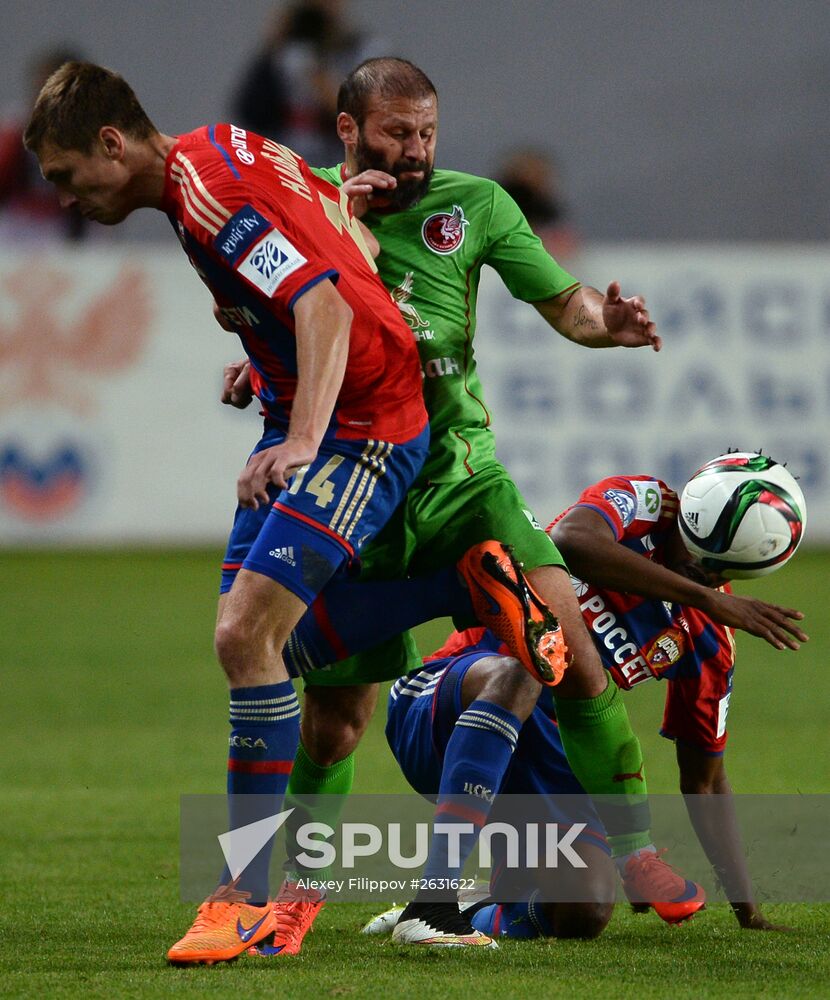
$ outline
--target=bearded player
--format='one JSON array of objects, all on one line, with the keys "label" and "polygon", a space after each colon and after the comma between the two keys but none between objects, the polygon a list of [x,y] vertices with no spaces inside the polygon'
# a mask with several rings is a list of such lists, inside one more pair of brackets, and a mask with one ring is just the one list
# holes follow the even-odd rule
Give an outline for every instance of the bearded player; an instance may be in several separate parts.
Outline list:
[{"label": "bearded player", "polygon": [[[282,145],[229,125],[213,125],[176,138],[157,131],[123,78],[108,70],[88,63],[67,63],[51,76],[40,93],[24,138],[65,205],[103,224],[117,224],[139,206],[165,210],[194,268],[210,289],[224,322],[232,320],[250,359],[250,382],[264,408],[265,430],[238,482],[239,503],[225,568],[215,639],[217,652],[231,687],[228,780],[231,829],[245,826],[279,809],[297,745],[299,708],[287,671],[288,651],[297,652],[295,625],[316,620],[321,598],[400,501],[425,458],[428,436],[416,352],[408,329],[384,289],[344,195],[311,174],[302,159]],[[171,963],[228,961],[274,929],[274,913],[267,899],[270,842],[241,874],[224,870],[218,890],[201,906],[191,930],[167,952]],[[499,593],[499,620],[520,640],[514,651],[530,669],[563,669],[561,630],[524,582],[516,563],[499,544],[486,557],[467,552],[464,565],[485,593]],[[338,639],[326,621],[305,631],[309,644],[300,659]],[[453,570],[444,578],[457,599],[462,590]],[[467,591],[471,605],[491,603]],[[340,609],[347,631],[355,617]]]},{"label": "bearded player", "polygon": [[[535,589],[560,620],[569,650],[569,665],[556,690],[557,711],[567,755],[581,784],[593,795],[617,797],[604,819],[615,854],[624,859],[651,843],[641,752],[617,689],[608,680],[581,617],[561,556],[535,519],[504,468],[496,460],[491,424],[473,357],[476,293],[482,264],[492,265],[515,295],[531,303],[563,337],[585,347],[648,346],[658,351],[661,344],[641,298],[622,299],[617,282],[604,294],[583,285],[550,258],[512,200],[492,181],[433,168],[438,116],[435,88],[418,67],[400,59],[380,59],[361,64],[340,87],[338,129],[346,150],[346,163],[321,174],[344,186],[359,206],[372,196],[364,220],[380,244],[379,269],[418,342],[432,436],[430,456],[417,483],[380,538],[362,551],[364,569],[375,580],[429,572],[487,537],[511,544]],[[377,681],[397,676],[420,663],[413,640],[407,635],[331,670],[308,676],[303,710],[302,737],[290,783],[291,795],[346,794],[352,785],[353,753],[376,704]],[[290,878],[276,907],[284,933],[282,954],[296,953],[323,900],[299,897]],[[669,897],[686,894],[688,885],[657,858],[651,869],[653,891]],[[226,393],[232,402],[240,368],[227,372]]]}]

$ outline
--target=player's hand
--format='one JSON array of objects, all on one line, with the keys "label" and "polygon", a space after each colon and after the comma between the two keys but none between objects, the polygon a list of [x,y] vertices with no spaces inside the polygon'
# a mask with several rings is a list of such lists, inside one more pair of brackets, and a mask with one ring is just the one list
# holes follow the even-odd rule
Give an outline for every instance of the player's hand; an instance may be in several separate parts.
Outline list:
[{"label": "player's hand", "polygon": [[274,485],[281,489],[286,488],[291,477],[298,469],[308,465],[316,458],[317,450],[313,443],[304,439],[287,437],[282,443],[263,450],[253,455],[238,479],[237,488],[238,501],[242,507],[257,510],[260,504],[268,504],[270,500],[267,486]]},{"label": "player's hand", "polygon": [[241,409],[246,408],[251,402],[253,398],[253,393],[250,382],[250,361],[246,358],[225,365],[223,371],[223,386],[220,398],[222,403]]},{"label": "player's hand", "polygon": [[768,603],[754,598],[724,593],[720,591],[711,591],[711,606],[707,610],[714,619],[722,624],[745,631],[763,639],[776,649],[782,650],[787,649],[798,650],[801,643],[809,640],[808,636],[796,623],[805,617],[800,611]]},{"label": "player's hand", "polygon": [[659,351],[662,346],[662,340],[656,333],[656,326],[650,319],[648,311],[645,307],[645,300],[640,296],[625,298],[621,297],[621,290],[619,282],[613,280],[609,285],[603,300],[602,310],[603,320],[607,333],[617,345],[627,347],[651,346],[654,351]]},{"label": "player's hand", "polygon": [[350,201],[353,213],[357,219],[363,216],[370,207],[370,203],[382,207],[384,203],[383,192],[393,190],[397,185],[397,180],[394,176],[379,170],[370,169],[348,178],[343,184],[342,189]]}]

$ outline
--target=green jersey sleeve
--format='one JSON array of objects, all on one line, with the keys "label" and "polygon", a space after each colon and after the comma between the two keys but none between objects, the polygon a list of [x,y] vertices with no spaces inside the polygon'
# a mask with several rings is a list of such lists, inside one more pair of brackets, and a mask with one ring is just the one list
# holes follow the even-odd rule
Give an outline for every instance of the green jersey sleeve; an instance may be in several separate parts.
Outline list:
[{"label": "green jersey sleeve", "polygon": [[343,180],[342,181],[341,171],[342,163],[333,167],[324,168],[320,167],[311,167],[312,173],[338,187],[342,186]]},{"label": "green jersey sleeve", "polygon": [[529,302],[543,301],[580,286],[580,282],[557,263],[546,250],[538,237],[534,234],[519,207],[510,195],[497,184],[493,183],[491,212],[487,233],[487,243],[484,262],[495,269],[514,298]]}]

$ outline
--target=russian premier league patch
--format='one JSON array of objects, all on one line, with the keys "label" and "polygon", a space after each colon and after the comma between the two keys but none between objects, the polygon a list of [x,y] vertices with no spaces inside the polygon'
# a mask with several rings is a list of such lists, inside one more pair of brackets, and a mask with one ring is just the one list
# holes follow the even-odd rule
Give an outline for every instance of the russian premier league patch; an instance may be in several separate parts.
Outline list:
[{"label": "russian premier league patch", "polygon": [[464,215],[463,209],[455,204],[451,214],[444,212],[433,214],[426,219],[422,226],[422,237],[426,246],[435,253],[441,255],[448,255],[457,251],[464,241],[466,228],[469,224]]},{"label": "russian premier league patch", "polygon": [[238,267],[238,271],[270,298],[285,278],[304,265],[308,260],[277,230],[272,228],[251,250]]},{"label": "russian premier league patch", "polygon": [[603,498],[612,503],[619,513],[623,526],[628,527],[632,522],[634,518],[636,506],[636,500],[629,492],[619,489],[608,489],[603,494]]}]

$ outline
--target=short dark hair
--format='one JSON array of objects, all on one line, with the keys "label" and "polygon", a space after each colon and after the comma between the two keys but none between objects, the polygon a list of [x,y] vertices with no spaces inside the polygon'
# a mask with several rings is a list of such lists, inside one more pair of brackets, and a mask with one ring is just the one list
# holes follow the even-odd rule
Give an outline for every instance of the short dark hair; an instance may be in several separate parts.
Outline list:
[{"label": "short dark hair", "polygon": [[25,147],[37,154],[47,141],[61,149],[90,153],[101,128],[110,125],[137,139],[150,138],[157,130],[141,106],[132,89],[120,75],[106,68],[85,62],[71,61],[63,64],[47,79],[39,94],[23,139]]},{"label": "short dark hair", "polygon": [[366,60],[350,73],[339,88],[337,106],[338,113],[344,112],[350,115],[358,125],[362,125],[370,98],[376,96],[383,98],[400,97],[417,99],[437,96],[437,90],[427,75],[410,61],[395,57],[381,57]]}]

